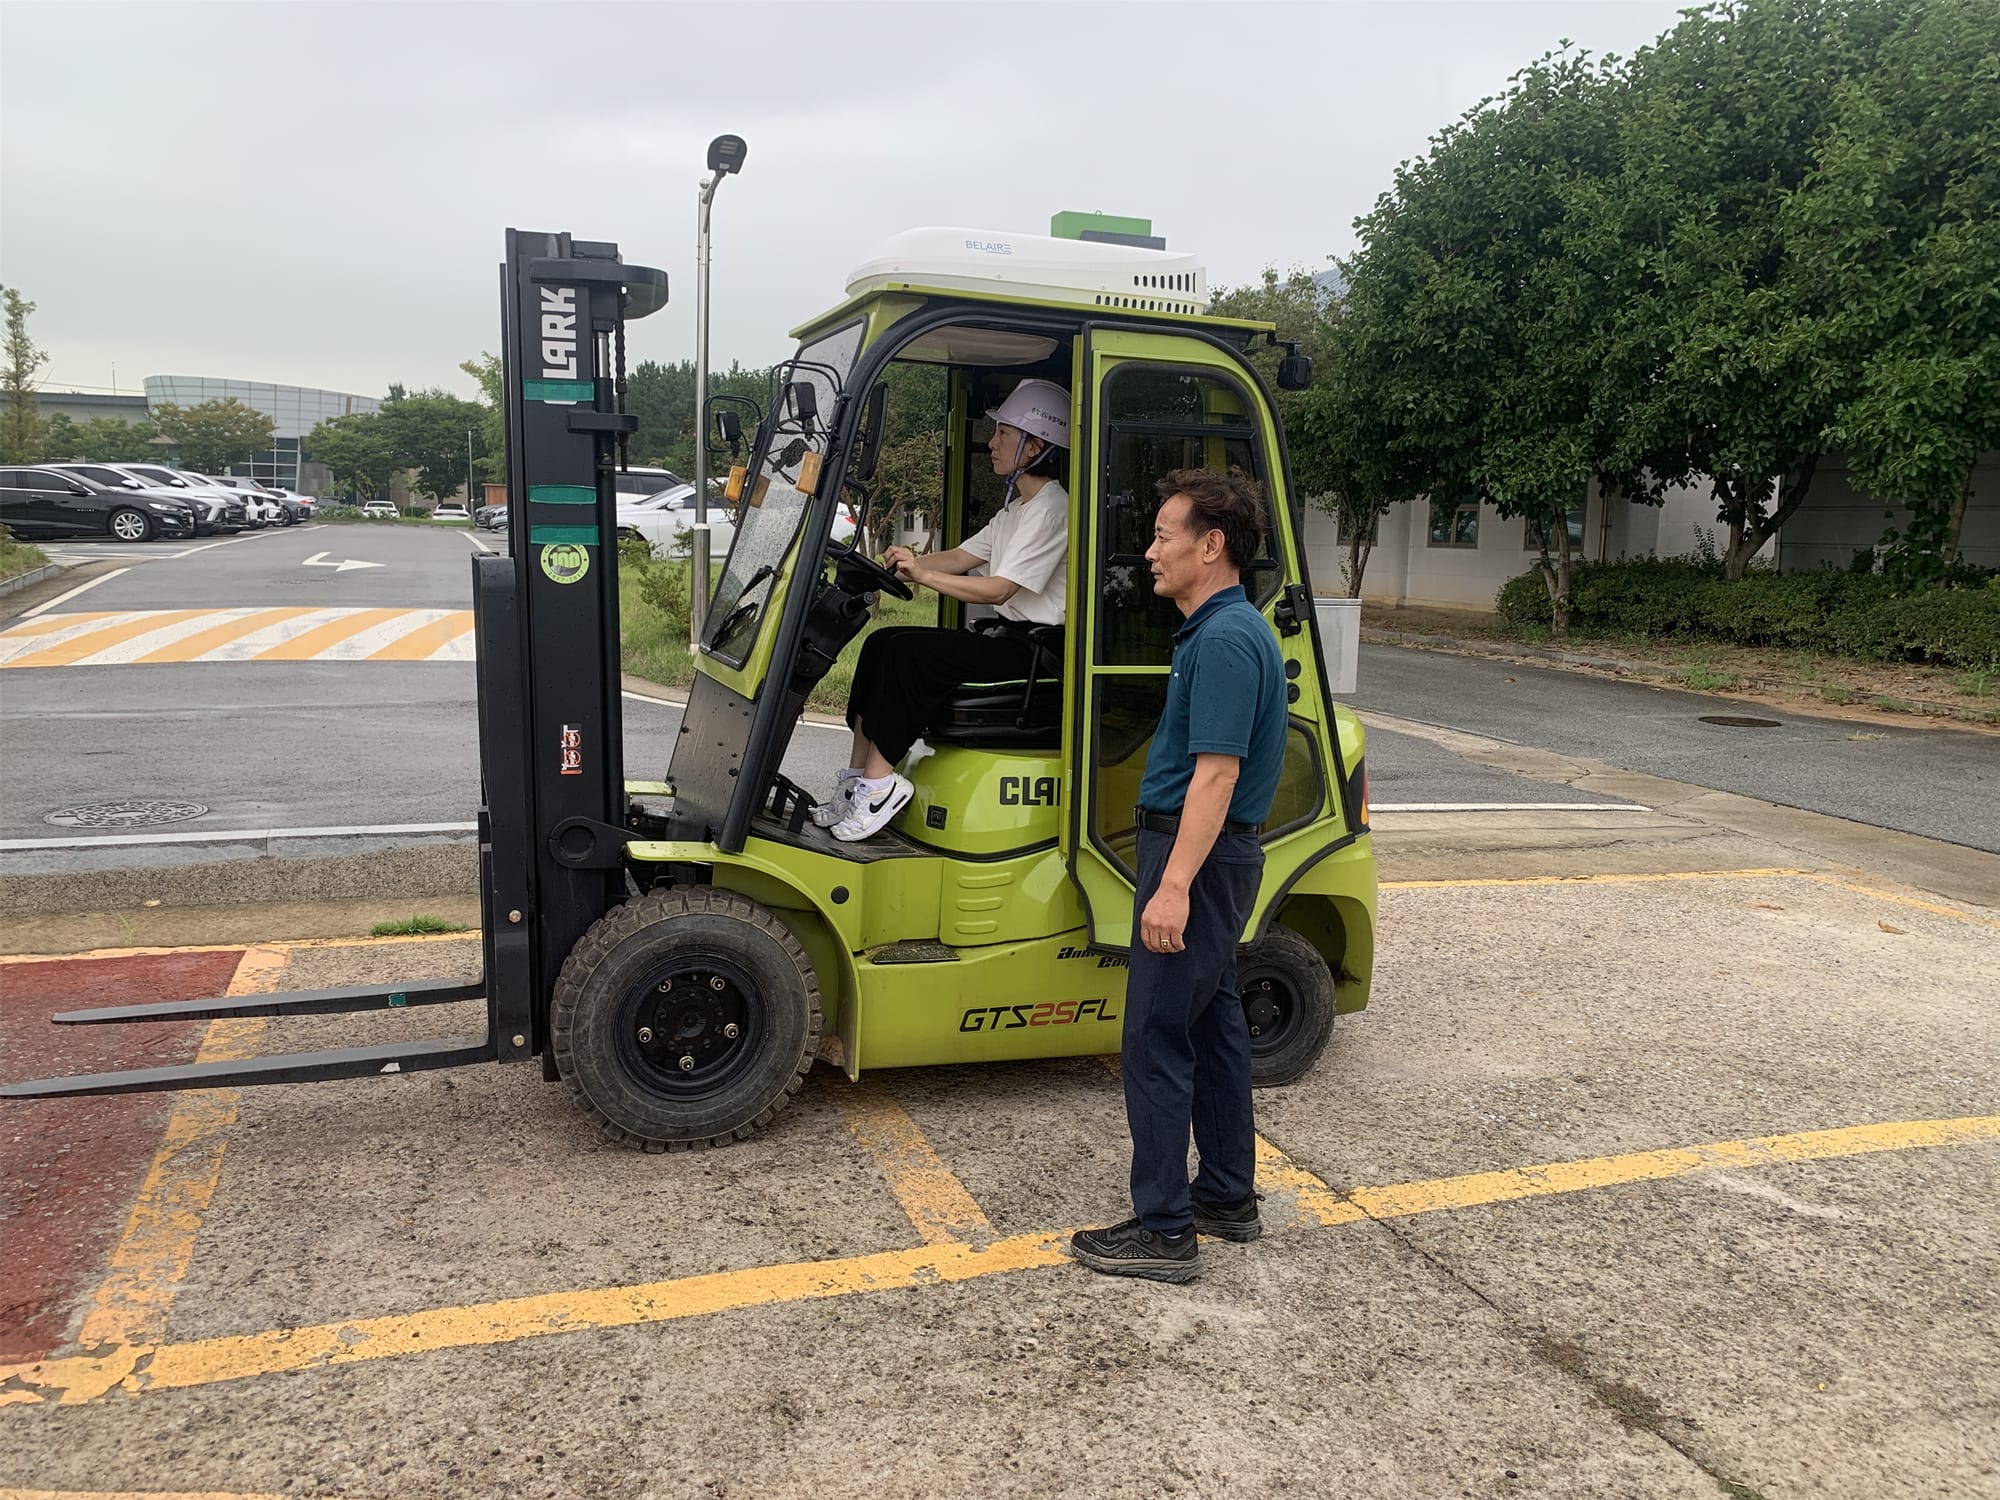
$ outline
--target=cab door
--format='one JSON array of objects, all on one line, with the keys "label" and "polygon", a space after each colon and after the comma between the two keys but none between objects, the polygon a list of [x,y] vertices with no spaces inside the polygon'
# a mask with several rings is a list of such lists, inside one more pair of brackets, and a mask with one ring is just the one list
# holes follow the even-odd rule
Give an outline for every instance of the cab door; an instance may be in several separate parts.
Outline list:
[{"label": "cab door", "polygon": [[1272,894],[1341,835],[1339,804],[1327,791],[1333,752],[1311,622],[1296,617],[1310,603],[1284,585],[1300,578],[1276,427],[1254,381],[1228,350],[1191,335],[1094,328],[1088,331],[1081,361],[1088,398],[1083,415],[1088,444],[1079,446],[1078,480],[1085,490],[1079,609],[1084,626],[1072,642],[1070,811],[1065,850],[1073,877],[1085,896],[1093,945],[1129,949],[1133,919],[1138,789],[1166,696],[1173,637],[1183,622],[1177,607],[1154,594],[1146,560],[1158,506],[1157,481],[1177,468],[1238,469],[1263,484],[1272,519],[1264,550],[1242,579],[1248,598],[1274,622],[1290,679],[1291,725],[1280,788],[1264,833],[1266,872],[1252,927]]}]

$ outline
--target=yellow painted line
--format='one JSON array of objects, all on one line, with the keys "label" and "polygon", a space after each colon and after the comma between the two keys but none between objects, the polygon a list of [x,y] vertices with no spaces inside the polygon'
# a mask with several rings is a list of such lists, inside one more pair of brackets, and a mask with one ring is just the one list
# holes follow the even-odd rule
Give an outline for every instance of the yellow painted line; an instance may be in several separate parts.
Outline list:
[{"label": "yellow painted line", "polygon": [[1985,927],[2000,929],[2000,922],[1988,917],[1927,901],[1817,873],[1801,872],[1804,878],[1829,887],[1840,889]]},{"label": "yellow painted line", "polygon": [[60,644],[17,657],[0,665],[0,669],[63,666],[152,631],[212,613],[207,608],[149,612],[136,619],[127,619],[117,624],[86,632]]},{"label": "yellow painted line", "polygon": [[371,654],[367,659],[378,661],[418,661],[426,659],[439,649],[474,628],[471,610],[458,610],[406,635],[395,642]]},{"label": "yellow painted line", "polygon": [[1284,1153],[1260,1134],[1256,1138],[1256,1179],[1258,1187],[1287,1195],[1298,1210],[1321,1225],[1330,1227],[1354,1222],[1366,1216],[1361,1210],[1322,1180],[1293,1163]]},{"label": "yellow painted line", "polygon": [[120,611],[98,611],[67,614],[51,614],[12,625],[0,631],[0,637],[17,638],[51,633],[88,621],[117,617],[128,612]]},{"label": "yellow painted line", "polygon": [[992,1226],[966,1188],[938,1157],[915,1122],[878,1081],[865,1080],[836,1092],[847,1124],[857,1141],[872,1155],[924,1245],[962,1243],[968,1234],[990,1233]]},{"label": "yellow painted line", "polygon": [[[99,949],[68,953],[25,953],[0,955],[0,965],[59,962],[241,950],[246,944],[237,943],[179,946],[139,946]],[[258,948],[290,953],[316,949],[476,941],[482,936],[478,929],[462,932],[381,937],[367,936],[278,940],[257,944]]]},{"label": "yellow painted line", "polygon": [[1392,890],[1569,885],[1603,885],[1734,879],[1761,879],[1791,877],[1810,877],[1810,871],[1793,868],[1768,868],[1656,873],[1603,874],[1385,881],[1379,883],[1379,889]]},{"label": "yellow painted line", "polygon": [[[80,1332],[79,1342],[86,1346],[157,1344],[165,1339],[171,1303],[191,1261],[202,1219],[213,1197],[224,1153],[223,1132],[236,1120],[238,1096],[234,1090],[214,1089],[179,1094],[165,1132]],[[197,1062],[234,1060],[255,1055],[265,1026],[263,1019],[219,1019],[209,1023]],[[245,950],[226,993],[231,996],[270,993],[278,989],[291,961],[290,954],[266,948]]]},{"label": "yellow painted line", "polygon": [[278,607],[258,610],[249,614],[228,619],[136,658],[138,663],[183,663],[192,661],[210,651],[227,645],[259,630],[317,612],[314,607]]},{"label": "yellow painted line", "polygon": [[[0,1405],[34,1403],[82,1404],[115,1388],[133,1395],[450,1349],[497,1345],[567,1333],[669,1322],[740,1308],[785,1304],[955,1282],[1058,1265],[1068,1230],[1009,1237],[982,1248],[946,1243],[826,1261],[759,1267],[631,1286],[585,1289],[153,1347],[135,1346],[0,1368]],[[1683,1176],[1710,1170],[1765,1166],[2000,1139],[2000,1115],[1876,1124],[1597,1158],[1337,1193],[1306,1172],[1285,1183],[1286,1190],[1317,1189],[1325,1198],[1302,1200],[1328,1223],[1406,1216]]]},{"label": "yellow painted line", "polygon": [[354,611],[351,615],[325,623],[264,651],[250,659],[260,661],[294,661],[311,659],[319,653],[376,626],[409,614],[407,608],[378,608]]}]

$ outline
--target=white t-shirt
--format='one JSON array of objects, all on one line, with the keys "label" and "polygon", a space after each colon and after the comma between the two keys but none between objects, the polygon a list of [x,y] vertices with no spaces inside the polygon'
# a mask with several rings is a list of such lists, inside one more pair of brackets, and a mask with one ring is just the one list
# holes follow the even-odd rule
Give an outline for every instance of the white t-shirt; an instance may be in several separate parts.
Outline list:
[{"label": "white t-shirt", "polygon": [[959,544],[964,551],[982,560],[986,576],[1006,579],[1018,588],[1008,601],[993,607],[1001,618],[1039,624],[1063,624],[1066,614],[1066,569],[1070,500],[1062,484],[1051,479],[1030,499],[1015,498],[985,528]]}]

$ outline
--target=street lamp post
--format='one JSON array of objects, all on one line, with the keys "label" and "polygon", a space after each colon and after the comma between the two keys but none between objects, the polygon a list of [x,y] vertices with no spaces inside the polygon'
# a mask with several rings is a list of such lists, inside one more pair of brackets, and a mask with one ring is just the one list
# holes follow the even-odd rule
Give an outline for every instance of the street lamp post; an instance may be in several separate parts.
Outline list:
[{"label": "street lamp post", "polygon": [[690,583],[690,646],[698,646],[704,633],[710,581],[710,538],[707,520],[707,404],[710,219],[711,202],[722,177],[740,171],[748,149],[741,137],[723,134],[710,142],[706,156],[710,176],[699,185],[696,329],[694,491],[695,514],[692,529],[693,552]]},{"label": "street lamp post", "polygon": [[473,454],[475,428],[467,428],[467,502],[468,510],[476,509],[473,486],[474,477]]}]

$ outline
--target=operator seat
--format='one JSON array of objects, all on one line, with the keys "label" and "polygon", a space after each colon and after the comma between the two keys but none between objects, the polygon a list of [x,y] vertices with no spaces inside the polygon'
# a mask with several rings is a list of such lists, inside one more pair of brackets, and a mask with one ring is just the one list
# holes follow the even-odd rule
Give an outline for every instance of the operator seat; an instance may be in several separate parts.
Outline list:
[{"label": "operator seat", "polygon": [[1063,627],[1056,625],[1033,626],[1021,637],[1024,674],[1021,679],[960,685],[936,713],[922,735],[927,743],[994,749],[1060,749],[1062,737],[1063,698],[1062,671]]}]

